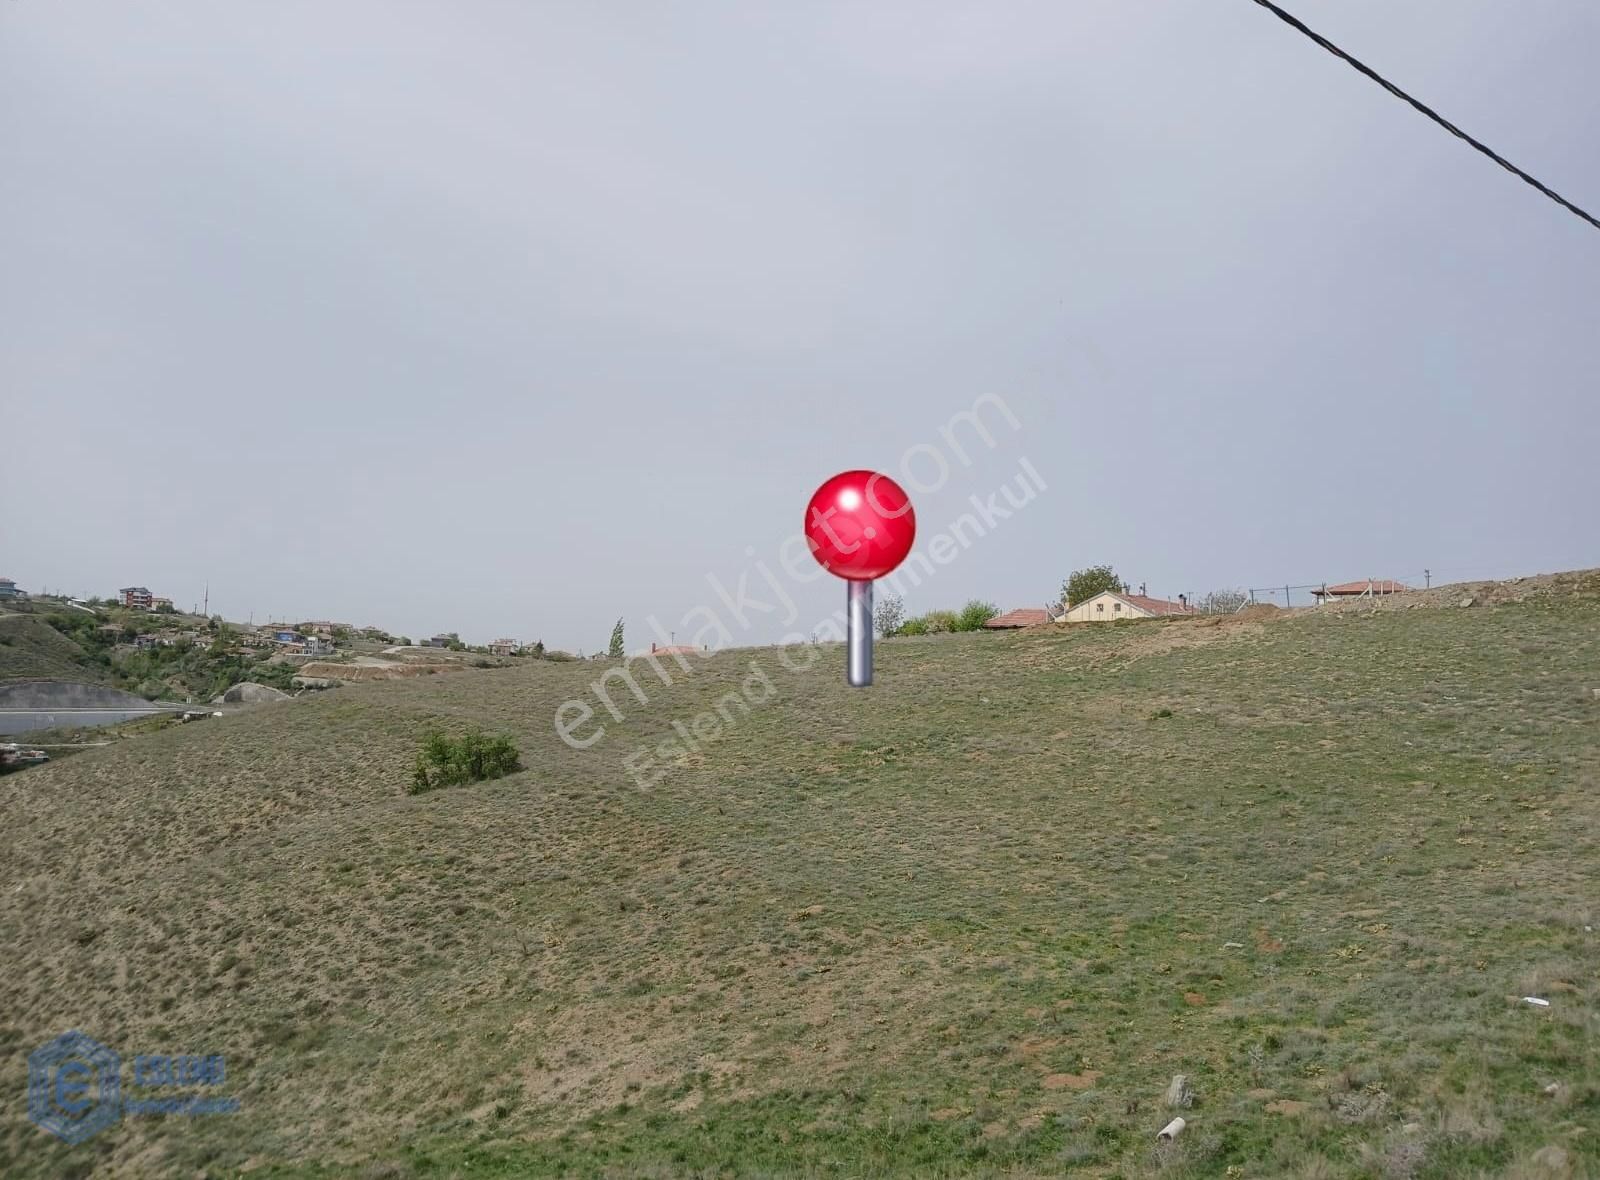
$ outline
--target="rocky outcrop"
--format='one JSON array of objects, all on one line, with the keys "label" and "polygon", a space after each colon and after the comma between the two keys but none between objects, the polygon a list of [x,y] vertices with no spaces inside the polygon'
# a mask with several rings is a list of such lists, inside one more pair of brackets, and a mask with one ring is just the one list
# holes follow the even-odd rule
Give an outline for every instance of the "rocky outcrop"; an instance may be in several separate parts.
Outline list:
[{"label": "rocky outcrop", "polygon": [[295,687],[319,690],[338,687],[342,682],[338,679],[322,677],[295,675],[291,682]]},{"label": "rocky outcrop", "polygon": [[265,703],[290,699],[289,695],[278,689],[254,682],[242,682],[229,687],[214,703]]}]

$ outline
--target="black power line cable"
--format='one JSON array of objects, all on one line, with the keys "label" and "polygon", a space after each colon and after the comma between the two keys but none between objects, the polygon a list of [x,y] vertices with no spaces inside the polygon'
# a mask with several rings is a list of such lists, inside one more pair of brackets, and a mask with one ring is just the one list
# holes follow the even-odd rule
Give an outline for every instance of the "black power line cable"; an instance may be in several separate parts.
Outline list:
[{"label": "black power line cable", "polygon": [[1467,133],[1342,49],[1269,0],[1254,1],[1331,53],[1362,73],[1436,123],[1595,228],[1600,230],[1600,220],[1568,200]]}]

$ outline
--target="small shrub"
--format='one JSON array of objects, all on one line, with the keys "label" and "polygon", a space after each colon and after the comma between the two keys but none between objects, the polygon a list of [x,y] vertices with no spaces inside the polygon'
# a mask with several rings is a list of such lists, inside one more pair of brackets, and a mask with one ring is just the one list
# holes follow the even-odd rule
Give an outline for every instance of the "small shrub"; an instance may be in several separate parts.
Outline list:
[{"label": "small shrub", "polygon": [[967,602],[957,615],[953,630],[965,632],[980,630],[990,620],[999,614],[998,607],[994,604],[975,599]]},{"label": "small shrub", "polygon": [[900,625],[896,633],[900,635],[925,635],[929,633],[927,620],[920,616],[904,620]]},{"label": "small shrub", "polygon": [[430,734],[417,756],[409,793],[418,794],[445,787],[495,779],[521,769],[519,753],[509,738],[502,736],[491,737],[475,729],[462,736],[454,738],[441,733]]}]

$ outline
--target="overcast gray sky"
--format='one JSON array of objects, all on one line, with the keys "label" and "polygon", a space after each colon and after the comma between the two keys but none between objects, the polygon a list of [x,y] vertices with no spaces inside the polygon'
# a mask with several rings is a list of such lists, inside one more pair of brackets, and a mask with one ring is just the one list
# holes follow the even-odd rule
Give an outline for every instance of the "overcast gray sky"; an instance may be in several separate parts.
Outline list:
[{"label": "overcast gray sky", "polygon": [[[594,650],[622,614],[636,647],[652,612],[670,625],[749,565],[746,545],[770,562],[821,479],[848,466],[888,469],[983,392],[1001,395],[1023,425],[916,505],[925,536],[1032,462],[1047,489],[907,597],[914,612],[982,596],[1007,607],[1042,604],[1072,568],[1105,559],[1155,594],[1374,576],[1464,578],[1598,565],[1600,236],[1245,0],[968,4],[112,3],[7,0],[0,10],[0,568],[27,588],[102,594],[134,582],[236,617],[315,617]],[[1600,208],[1599,8],[1585,0],[1295,0],[1295,12],[1580,204]],[[843,602],[830,577],[792,588],[808,625]],[[739,641],[771,640],[790,628],[765,615]]]}]

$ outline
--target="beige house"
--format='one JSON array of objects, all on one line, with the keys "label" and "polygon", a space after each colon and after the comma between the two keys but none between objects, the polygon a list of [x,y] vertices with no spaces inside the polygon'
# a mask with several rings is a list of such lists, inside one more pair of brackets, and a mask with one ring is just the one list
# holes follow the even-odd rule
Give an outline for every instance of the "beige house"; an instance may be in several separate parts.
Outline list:
[{"label": "beige house", "polygon": [[1070,607],[1063,618],[1064,622],[1110,622],[1122,619],[1140,619],[1193,614],[1194,610],[1182,595],[1177,602],[1153,598],[1146,595],[1105,591],[1083,602]]}]

